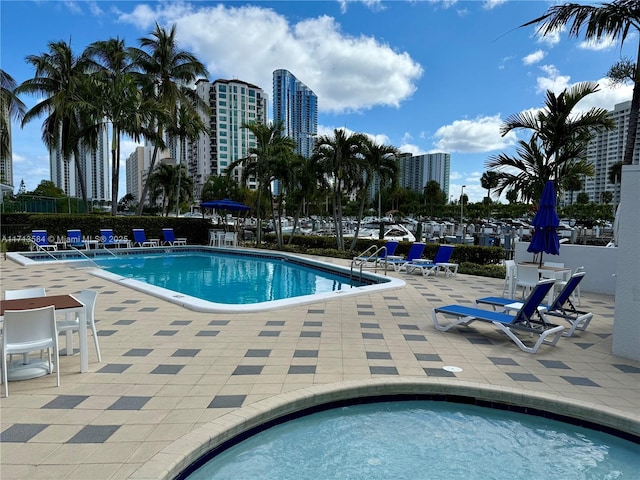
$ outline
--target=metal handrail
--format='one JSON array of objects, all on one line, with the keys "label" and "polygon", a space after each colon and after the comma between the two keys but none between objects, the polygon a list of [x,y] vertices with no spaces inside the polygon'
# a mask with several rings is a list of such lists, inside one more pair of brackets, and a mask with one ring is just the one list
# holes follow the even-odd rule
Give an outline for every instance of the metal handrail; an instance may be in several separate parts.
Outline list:
[{"label": "metal handrail", "polygon": [[[374,263],[374,272],[377,273],[378,261],[383,252],[386,259],[387,253],[387,246],[377,247],[376,245],[372,245],[366,250],[355,257],[353,259],[351,263],[351,270],[350,279],[352,279],[354,266],[359,267],[359,278],[362,282],[362,270],[365,264],[370,263]],[[387,262],[384,262],[384,273],[387,274]]]}]

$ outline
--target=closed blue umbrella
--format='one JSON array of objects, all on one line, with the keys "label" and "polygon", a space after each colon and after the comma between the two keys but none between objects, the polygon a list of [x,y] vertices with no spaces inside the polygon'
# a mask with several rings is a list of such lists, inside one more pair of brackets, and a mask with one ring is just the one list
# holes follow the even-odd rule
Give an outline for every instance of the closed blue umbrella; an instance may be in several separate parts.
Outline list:
[{"label": "closed blue umbrella", "polygon": [[556,197],[554,183],[551,181],[547,181],[543,189],[537,212],[534,217],[531,223],[534,228],[533,236],[527,251],[534,253],[540,253],[540,266],[542,263],[542,253],[554,255],[558,255],[560,246],[557,231],[559,224],[559,219],[556,210]]}]

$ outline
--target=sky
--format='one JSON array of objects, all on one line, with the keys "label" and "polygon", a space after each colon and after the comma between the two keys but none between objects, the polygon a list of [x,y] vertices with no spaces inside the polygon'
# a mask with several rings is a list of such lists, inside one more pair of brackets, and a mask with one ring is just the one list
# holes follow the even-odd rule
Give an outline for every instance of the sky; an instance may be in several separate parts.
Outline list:
[{"label": "sky", "polygon": [[[543,107],[547,90],[557,93],[579,82],[597,82],[601,90],[583,100],[578,107],[585,110],[595,106],[611,110],[617,104],[631,99],[631,85],[612,86],[605,76],[610,67],[621,58],[634,58],[639,38],[632,32],[622,48],[614,40],[588,44],[581,38],[570,38],[565,31],[543,37],[536,35],[536,28],[519,26],[542,15],[555,2],[502,0],[414,0],[408,1],[352,0],[296,1],[166,1],[162,2],[42,0],[27,1],[3,0],[0,5],[0,67],[19,83],[35,75],[25,56],[46,54],[49,42],[68,41],[77,55],[92,42],[117,37],[138,48],[140,38],[149,37],[156,24],[169,28],[176,24],[179,48],[194,53],[207,68],[210,79],[238,79],[260,86],[272,98],[272,72],[286,68],[318,95],[318,133],[331,135],[336,127],[368,134],[380,142],[414,154],[441,152],[451,153],[450,196],[457,200],[463,187],[471,202],[480,201],[487,193],[479,184],[487,159],[501,153],[513,154],[517,139],[529,139],[527,131],[514,131],[502,137],[499,128],[510,115]],[[41,140],[42,117],[23,126],[13,123],[14,185],[24,180],[27,190],[32,190],[43,180],[50,180],[48,153]],[[136,145],[127,140],[122,147],[123,163]],[[29,108],[42,99],[21,96]],[[119,198],[125,194],[124,168],[119,187]]]}]

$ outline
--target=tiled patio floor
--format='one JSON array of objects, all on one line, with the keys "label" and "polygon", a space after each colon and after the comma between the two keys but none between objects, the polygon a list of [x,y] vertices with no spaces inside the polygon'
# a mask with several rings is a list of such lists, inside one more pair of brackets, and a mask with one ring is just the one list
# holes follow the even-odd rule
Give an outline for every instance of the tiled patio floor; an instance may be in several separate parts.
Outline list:
[{"label": "tiled patio floor", "polygon": [[[88,287],[99,292],[96,314],[103,361],[99,364],[90,340],[90,373],[79,374],[79,355],[61,357],[61,386],[56,389],[54,376],[9,383],[10,397],[1,399],[0,470],[1,479],[108,479],[143,478],[137,469],[149,470],[149,462],[181,438],[237,409],[313,386],[375,379],[428,379],[450,384],[461,383],[573,402],[628,418],[637,427],[640,421],[640,363],[611,355],[614,304],[611,296],[583,293],[582,307],[596,314],[587,331],[560,340],[556,347],[544,346],[534,355],[522,352],[507,337],[483,323],[452,332],[439,332],[432,327],[431,308],[448,303],[472,304],[476,298],[501,293],[503,280],[461,275],[449,278],[399,274],[407,283],[404,288],[372,295],[368,294],[256,314],[216,314],[195,312],[62,265],[21,266],[9,260],[0,260],[2,290],[45,286],[48,294],[72,293]],[[463,370],[454,373],[443,370],[442,366],[457,366]]]}]

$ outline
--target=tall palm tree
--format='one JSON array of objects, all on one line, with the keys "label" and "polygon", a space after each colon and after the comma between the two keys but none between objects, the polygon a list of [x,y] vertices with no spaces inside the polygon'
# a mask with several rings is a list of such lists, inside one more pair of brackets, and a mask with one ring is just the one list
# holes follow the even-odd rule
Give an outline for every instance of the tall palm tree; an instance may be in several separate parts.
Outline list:
[{"label": "tall palm tree", "polygon": [[[192,105],[186,93],[188,86],[193,83],[200,77],[207,77],[207,71],[204,65],[191,53],[179,48],[176,37],[177,33],[175,23],[168,32],[156,23],[155,29],[150,35],[139,40],[141,48],[128,51],[134,66],[138,71],[137,79],[147,95],[154,98],[156,102],[168,112],[170,117],[175,118],[177,106],[181,104]],[[161,148],[167,121],[159,117],[154,123],[156,133],[153,139],[155,143],[151,162],[149,168],[149,173],[153,172],[159,148]],[[149,175],[143,187],[137,213],[141,214],[147,192],[149,187],[148,183]]]},{"label": "tall palm tree", "polygon": [[[105,41],[98,41],[91,44],[85,49],[84,55],[92,61],[95,72],[93,87],[102,94],[92,104],[96,109],[96,122],[100,123],[104,119],[111,124],[111,162],[112,166],[111,195],[112,215],[117,215],[120,163],[121,134],[129,129],[135,137],[141,135],[142,121],[132,123],[132,117],[139,113],[144,113],[136,109],[139,98],[139,93],[131,77],[133,69],[124,40],[117,38],[112,38]],[[137,123],[139,128],[134,127]]]},{"label": "tall palm tree", "polygon": [[500,194],[507,189],[516,188],[524,202],[538,198],[546,181],[553,180],[559,193],[562,189],[561,179],[572,174],[593,175],[593,167],[586,162],[586,147],[595,134],[614,127],[614,123],[606,110],[595,107],[586,112],[577,114],[574,110],[577,104],[588,95],[598,91],[597,83],[583,82],[566,89],[558,95],[550,91],[546,92],[545,107],[537,112],[524,112],[512,115],[506,119],[501,128],[501,132],[503,136],[515,129],[531,130],[531,139],[527,142],[519,140],[517,150],[519,158],[504,154],[500,154],[489,158],[486,165],[490,169],[497,171],[499,179],[496,191]]},{"label": "tall palm tree", "polygon": [[[178,139],[179,145],[179,165],[185,165],[185,170],[188,174],[188,168],[186,168],[186,147],[187,141],[196,141],[199,137],[201,133],[207,130],[205,123],[195,110],[189,105],[180,103],[176,112],[176,116],[173,120],[167,127],[167,133],[171,136]],[[181,169],[178,169],[179,174],[177,188],[177,198],[176,205],[178,209],[180,202],[181,179]],[[177,216],[180,211],[176,211]]]},{"label": "tall palm tree", "polygon": [[491,189],[496,188],[498,185],[499,175],[496,171],[488,170],[483,173],[480,179],[481,186],[487,190],[488,217],[490,217],[491,207]]},{"label": "tall palm tree", "polygon": [[570,205],[573,205],[573,199],[574,197],[573,192],[582,190],[583,185],[582,176],[577,174],[573,174],[565,177],[562,180],[562,185],[564,190],[570,192]]},{"label": "tall palm tree", "polygon": [[[242,127],[248,129],[256,139],[256,147],[249,148],[249,155],[244,158],[238,159],[230,163],[227,168],[227,176],[231,176],[237,167],[242,166],[243,181],[251,177],[256,179],[258,192],[257,201],[257,226],[256,238],[259,246],[261,241],[262,227],[262,196],[264,191],[268,194],[273,214],[273,194],[271,186],[273,180],[282,179],[283,173],[286,167],[281,166],[293,157],[295,148],[295,141],[289,137],[283,135],[283,122],[273,122],[266,124],[252,122],[243,124]],[[282,242],[281,231],[277,228],[275,215],[273,215],[274,225],[280,246]]]},{"label": "tall palm tree", "polygon": [[87,125],[87,118],[80,113],[82,103],[87,101],[86,94],[90,61],[85,55],[76,56],[73,52],[70,43],[60,41],[48,43],[49,52],[41,55],[30,55],[25,60],[35,68],[34,77],[25,81],[15,89],[15,93],[24,93],[46,97],[26,112],[22,122],[22,126],[44,114],[48,115],[42,125],[42,139],[50,152],[59,150],[66,162],[73,156],[75,160],[76,171],[83,201],[87,202],[86,182],[81,157],[81,147],[91,135],[95,136],[95,130],[90,133],[91,125]]},{"label": "tall palm tree", "polygon": [[[579,37],[584,29],[584,39],[598,41],[612,38],[619,39],[622,47],[628,36],[637,42],[640,37],[640,3],[636,0],[615,0],[597,5],[584,5],[572,3],[551,6],[544,15],[522,25],[521,27],[539,24],[539,32],[543,35],[555,33],[569,25],[569,36]],[[629,125],[623,160],[624,164],[632,164],[640,107],[640,76],[637,68],[640,63],[640,43],[639,41],[635,65],[633,94],[629,118]]]},{"label": "tall palm tree", "polygon": [[[9,158],[10,150],[11,149],[9,132],[11,119],[21,120],[24,116],[26,110],[26,106],[17,96],[14,92],[17,86],[15,80],[7,73],[0,68],[0,159]],[[11,179],[5,179],[6,182]]]},{"label": "tall palm tree", "polygon": [[337,248],[344,251],[344,239],[342,229],[342,195],[352,187],[353,177],[349,175],[356,170],[354,166],[358,164],[363,149],[364,135],[357,133],[348,134],[344,129],[334,129],[333,136],[324,135],[317,138],[314,148],[313,161],[318,164],[325,177],[325,179],[331,190],[333,215],[336,231]]},{"label": "tall palm tree", "polygon": [[365,202],[374,179],[376,175],[379,179],[378,200],[378,207],[379,217],[381,217],[381,191],[387,180],[395,182],[399,169],[399,165],[397,160],[398,150],[391,145],[379,144],[369,137],[363,135],[362,140],[362,156],[358,164],[361,165],[361,173],[356,172],[355,177],[361,180],[359,187],[358,195],[360,199],[356,228],[351,246],[351,250],[355,249],[359,230],[364,211]]},{"label": "tall palm tree", "polygon": [[[161,163],[156,168],[152,174],[149,182],[152,200],[155,201],[161,197],[162,199],[162,213],[166,216],[173,210],[180,196],[187,201],[190,201],[192,197],[193,183],[191,179],[185,175],[185,169],[184,165],[173,165],[166,163]],[[180,190],[176,189],[179,182],[180,184]],[[179,181],[180,177],[183,180]]]}]

